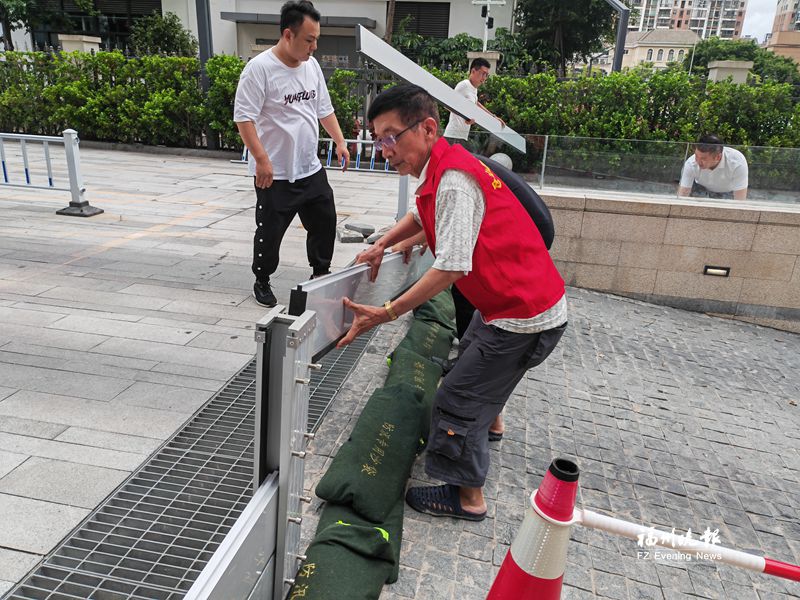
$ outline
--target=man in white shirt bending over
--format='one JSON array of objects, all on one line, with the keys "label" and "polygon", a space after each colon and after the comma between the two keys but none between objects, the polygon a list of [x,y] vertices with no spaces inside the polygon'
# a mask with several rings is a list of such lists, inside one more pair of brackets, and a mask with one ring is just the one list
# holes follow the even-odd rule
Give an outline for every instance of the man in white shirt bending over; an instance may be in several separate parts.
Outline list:
[{"label": "man in white shirt bending over", "polygon": [[336,216],[333,193],[318,156],[319,122],[334,140],[339,163],[346,169],[349,155],[342,132],[334,112],[321,68],[313,56],[320,34],[320,14],[308,0],[286,2],[280,10],[280,39],[276,45],[248,62],[240,77],[235,100],[234,118],[241,137],[249,152],[249,169],[254,178],[256,197],[256,228],[252,269],[256,279],[253,292],[257,303],[269,307],[278,303],[270,285],[270,276],[277,270],[282,239],[293,218],[298,214],[307,234],[307,254],[313,277],[329,273],[335,240]]},{"label": "man in white shirt bending over", "polygon": [[[486,81],[490,74],[490,63],[484,58],[475,58],[470,65],[469,77],[457,84],[454,90],[487,112],[493,114],[478,101],[478,88]],[[478,151],[468,140],[473,120],[466,120],[451,111],[448,123],[444,132],[444,137],[451,145],[455,143],[459,144],[469,151]]]},{"label": "man in white shirt bending over", "polygon": [[695,146],[694,154],[686,160],[682,172],[678,192],[679,196],[707,197],[712,198],[730,198],[738,200],[745,200],[747,196],[748,182],[748,164],[743,154],[737,150],[725,146],[717,135],[703,135]]}]

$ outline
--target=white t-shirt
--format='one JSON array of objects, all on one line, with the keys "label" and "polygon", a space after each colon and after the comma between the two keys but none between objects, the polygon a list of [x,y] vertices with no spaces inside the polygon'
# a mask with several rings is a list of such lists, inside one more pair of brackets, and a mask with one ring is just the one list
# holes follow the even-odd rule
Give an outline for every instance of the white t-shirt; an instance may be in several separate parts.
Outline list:
[{"label": "white t-shirt", "polygon": [[[234,122],[254,121],[259,138],[273,165],[274,179],[293,182],[317,172],[322,166],[318,158],[319,130],[318,120],[333,114],[333,108],[321,68],[313,56],[294,68],[288,67],[274,55],[270,48],[249,61],[241,73],[235,99]],[[255,162],[251,152],[249,164],[250,175],[255,175]]]},{"label": "white t-shirt", "polygon": [[[444,132],[445,137],[468,140],[471,125],[467,125],[464,119],[451,111],[448,123]],[[478,100],[478,88],[473,86],[469,79],[465,79],[457,84],[454,90],[462,95],[471,102],[477,104]]]},{"label": "white t-shirt", "polygon": [[694,154],[686,160],[681,174],[680,187],[691,188],[695,181],[711,192],[723,193],[741,190],[748,188],[748,165],[746,159],[742,153],[735,149],[723,146],[722,157],[719,164],[713,169],[702,169],[698,166]]}]

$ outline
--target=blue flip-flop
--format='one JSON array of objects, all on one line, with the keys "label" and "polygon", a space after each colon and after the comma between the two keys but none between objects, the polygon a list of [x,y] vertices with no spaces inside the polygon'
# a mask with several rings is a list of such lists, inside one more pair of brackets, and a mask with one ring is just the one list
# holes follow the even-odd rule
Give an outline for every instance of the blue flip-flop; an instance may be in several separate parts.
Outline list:
[{"label": "blue flip-flop", "polygon": [[474,521],[483,521],[486,517],[486,510],[482,513],[474,513],[463,510],[461,506],[458,486],[446,484],[437,486],[415,487],[409,488],[405,498],[408,505],[419,512],[439,517],[444,516]]}]

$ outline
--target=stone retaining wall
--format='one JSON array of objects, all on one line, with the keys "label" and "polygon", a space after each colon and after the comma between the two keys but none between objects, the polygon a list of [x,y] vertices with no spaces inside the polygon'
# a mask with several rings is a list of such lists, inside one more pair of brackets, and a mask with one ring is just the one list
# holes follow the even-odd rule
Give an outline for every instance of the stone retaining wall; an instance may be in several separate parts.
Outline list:
[{"label": "stone retaining wall", "polygon": [[[800,330],[800,207],[788,205],[763,207],[753,204],[733,204],[677,200],[599,199],[585,196],[544,193],[543,198],[552,211],[556,226],[556,236],[551,253],[568,285],[612,293],[661,304],[735,318],[792,331]],[[730,268],[729,276],[723,277],[704,274],[705,266]]]}]

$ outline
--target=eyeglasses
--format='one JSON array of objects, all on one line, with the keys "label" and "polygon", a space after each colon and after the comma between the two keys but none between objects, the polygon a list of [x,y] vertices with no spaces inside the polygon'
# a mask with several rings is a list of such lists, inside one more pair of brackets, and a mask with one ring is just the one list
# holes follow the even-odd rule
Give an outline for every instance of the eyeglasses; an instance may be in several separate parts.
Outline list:
[{"label": "eyeglasses", "polygon": [[418,119],[418,121],[407,127],[398,133],[393,135],[389,135],[384,137],[378,138],[374,141],[374,147],[377,151],[392,150],[396,145],[398,140],[402,134],[415,127],[423,121]]}]

